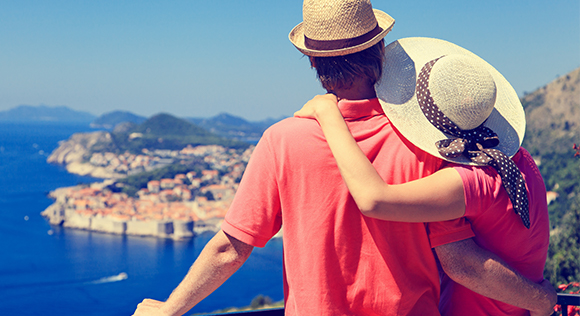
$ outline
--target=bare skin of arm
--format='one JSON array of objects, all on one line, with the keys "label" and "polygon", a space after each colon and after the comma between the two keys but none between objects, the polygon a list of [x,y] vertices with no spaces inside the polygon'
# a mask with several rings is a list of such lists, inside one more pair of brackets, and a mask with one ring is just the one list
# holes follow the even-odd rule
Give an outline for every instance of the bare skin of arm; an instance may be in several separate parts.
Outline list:
[{"label": "bare skin of arm", "polygon": [[532,282],[514,270],[500,258],[492,253],[481,248],[472,239],[468,239],[436,247],[435,250],[440,261],[443,269],[451,279],[477,293],[496,300],[528,310],[532,316],[550,315],[554,312],[553,308],[557,300],[557,295],[551,284],[546,279],[540,284]]},{"label": "bare skin of arm", "polygon": [[136,310],[133,315],[138,316],[152,315],[163,316],[183,315],[215,290],[228,279],[231,275],[239,269],[251,254],[253,247],[234,238],[220,230],[206,245],[190,269],[186,276],[165,302],[149,299],[145,299],[138,305]]},{"label": "bare skin of arm", "polygon": [[294,114],[295,116],[313,118],[319,122],[345,182],[358,207],[365,216],[384,220],[410,222],[420,222],[441,221],[458,218],[465,214],[465,206],[463,184],[459,173],[453,168],[443,169],[430,176],[414,181],[397,185],[389,185],[385,183],[353,138],[337,106],[337,100],[334,95],[329,94],[317,96],[306,104],[302,109]]},{"label": "bare skin of arm", "polygon": [[[353,138],[337,107],[337,97],[329,94],[315,97],[294,115],[300,117],[315,118],[319,122],[344,180],[355,201],[363,214],[374,218],[393,221],[416,222],[441,221],[458,218],[465,214],[465,206],[463,184],[458,172],[452,168],[440,170],[432,175],[418,180],[398,185],[389,185],[385,183]],[[522,276],[498,257],[478,246],[471,238],[435,248],[445,270],[454,281],[482,295],[519,307],[530,310],[532,315],[551,315],[557,298],[553,287],[546,281],[539,285]]]}]

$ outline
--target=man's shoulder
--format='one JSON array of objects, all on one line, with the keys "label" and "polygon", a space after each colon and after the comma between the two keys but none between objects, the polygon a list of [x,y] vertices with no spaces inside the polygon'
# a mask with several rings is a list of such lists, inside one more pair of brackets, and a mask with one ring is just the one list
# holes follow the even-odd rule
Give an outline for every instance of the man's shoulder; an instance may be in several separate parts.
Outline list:
[{"label": "man's shoulder", "polygon": [[289,117],[278,122],[269,127],[264,133],[264,137],[272,137],[276,138],[283,137],[289,137],[294,138],[299,135],[305,135],[310,134],[321,131],[320,127],[316,120],[312,119],[292,117]]}]

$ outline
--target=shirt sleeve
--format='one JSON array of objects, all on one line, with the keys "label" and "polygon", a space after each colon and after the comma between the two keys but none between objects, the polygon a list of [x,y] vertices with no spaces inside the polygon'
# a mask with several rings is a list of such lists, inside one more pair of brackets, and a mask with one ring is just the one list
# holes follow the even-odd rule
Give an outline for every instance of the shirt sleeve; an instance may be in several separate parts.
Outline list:
[{"label": "shirt sleeve", "polygon": [[463,188],[465,200],[465,216],[468,218],[474,218],[480,215],[484,210],[488,209],[496,197],[498,184],[501,185],[501,180],[497,179],[499,177],[492,167],[478,167],[472,166],[458,165],[453,167],[459,173],[463,183]]},{"label": "shirt sleeve", "polygon": [[457,219],[439,222],[432,222],[426,224],[431,247],[434,248],[446,244],[474,237],[475,236],[468,220],[463,217]]},{"label": "shirt sleeve", "polygon": [[225,233],[245,243],[258,247],[262,247],[280,230],[282,222],[281,215],[280,199],[276,177],[275,158],[269,145],[269,134],[266,132],[254,150],[243,176],[233,201],[226,215],[221,227]]},{"label": "shirt sleeve", "polygon": [[473,237],[475,236],[471,227],[469,219],[473,219],[480,215],[480,213],[487,209],[494,199],[495,185],[497,175],[491,167],[480,167],[461,165],[453,165],[453,168],[458,171],[462,180],[465,202],[465,212],[464,217],[454,220],[442,222],[430,223],[428,225],[431,246],[435,247]]}]

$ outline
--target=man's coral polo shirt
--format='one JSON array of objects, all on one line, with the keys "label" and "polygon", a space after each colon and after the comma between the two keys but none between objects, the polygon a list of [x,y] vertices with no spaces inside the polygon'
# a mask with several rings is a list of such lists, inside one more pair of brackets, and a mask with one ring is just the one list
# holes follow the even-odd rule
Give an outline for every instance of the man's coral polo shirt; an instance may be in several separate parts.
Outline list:
[{"label": "man's coral polo shirt", "polygon": [[[442,223],[403,223],[376,220],[362,216],[344,183],[318,123],[313,119],[288,118],[267,130],[255,149],[239,187],[235,198],[222,226],[224,232],[248,244],[261,247],[283,227],[285,310],[286,315],[438,315],[439,293],[440,289],[437,265],[431,247],[468,238],[473,236],[470,226],[463,219]],[[385,181],[394,184],[403,183],[429,175],[440,168],[442,162],[411,145],[396,132],[384,114],[377,99],[356,101],[340,101],[339,106],[352,134]]]}]

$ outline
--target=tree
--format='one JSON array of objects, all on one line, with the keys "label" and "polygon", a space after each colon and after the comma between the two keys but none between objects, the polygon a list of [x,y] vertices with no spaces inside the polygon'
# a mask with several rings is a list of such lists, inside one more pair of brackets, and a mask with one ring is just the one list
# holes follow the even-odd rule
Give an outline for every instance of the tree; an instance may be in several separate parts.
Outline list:
[{"label": "tree", "polygon": [[271,305],[272,304],[272,300],[270,297],[266,296],[260,294],[253,299],[250,306],[251,309],[257,309],[263,307],[267,305]]},{"label": "tree", "polygon": [[568,212],[563,216],[560,227],[555,230],[550,238],[550,246],[548,252],[548,257],[544,273],[553,285],[564,284],[580,280],[580,195],[577,194],[571,198],[570,208]]}]

